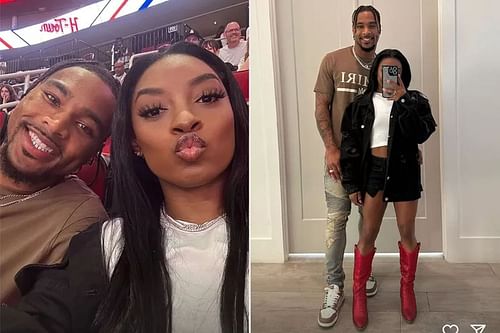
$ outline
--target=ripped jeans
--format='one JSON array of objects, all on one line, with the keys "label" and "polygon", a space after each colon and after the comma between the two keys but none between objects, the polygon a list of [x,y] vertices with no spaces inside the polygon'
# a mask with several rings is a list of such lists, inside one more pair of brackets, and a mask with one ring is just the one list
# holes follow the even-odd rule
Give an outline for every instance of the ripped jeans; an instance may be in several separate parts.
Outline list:
[{"label": "ripped jeans", "polygon": [[[345,275],[343,267],[344,252],[346,247],[346,224],[351,211],[351,202],[348,195],[344,189],[340,181],[334,181],[325,168],[324,183],[325,181],[325,192],[327,208],[326,239],[326,249],[325,253],[326,265],[326,281],[327,285],[335,284],[342,290],[344,286]],[[358,228],[362,226],[361,213]]]}]

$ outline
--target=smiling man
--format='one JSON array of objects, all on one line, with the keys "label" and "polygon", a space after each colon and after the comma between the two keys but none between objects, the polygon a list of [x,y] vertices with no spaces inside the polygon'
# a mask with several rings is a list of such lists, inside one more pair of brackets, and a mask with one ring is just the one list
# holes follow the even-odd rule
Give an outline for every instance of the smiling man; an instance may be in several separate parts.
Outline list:
[{"label": "smiling man", "polygon": [[241,29],[239,23],[235,22],[229,22],[225,28],[224,33],[227,43],[224,47],[219,50],[219,56],[225,63],[230,63],[234,66],[238,66],[241,60],[244,56],[247,50],[247,41],[241,39]]},{"label": "smiling man", "polygon": [[116,99],[119,86],[116,80],[103,68],[96,63],[84,61],[74,61],[57,64],[47,71],[27,92],[25,96],[11,113],[6,131],[1,137],[0,156],[0,302],[13,305],[20,297],[13,277],[21,268],[29,264],[53,264],[61,261],[72,236],[96,222],[108,218],[99,198],[85,184],[72,174],[93,157],[100,149],[104,140],[109,134],[113,112],[116,108]]},{"label": "smiling man", "polygon": [[[346,108],[356,97],[364,92],[368,84],[368,77],[381,31],[380,13],[372,6],[363,5],[358,7],[352,14],[352,31],[354,44],[326,54],[322,61],[314,89],[316,106],[315,115],[317,126],[325,147],[325,172],[324,176],[327,211],[326,240],[326,285],[324,293],[323,303],[318,316],[318,324],[322,327],[332,327],[338,319],[340,309],[344,301],[344,285],[345,275],[343,267],[343,261],[346,244],[346,225],[351,209],[351,201],[341,183],[340,152],[341,134],[340,130],[342,118]],[[377,292],[376,280],[370,275],[365,285],[367,296],[374,296]]]}]

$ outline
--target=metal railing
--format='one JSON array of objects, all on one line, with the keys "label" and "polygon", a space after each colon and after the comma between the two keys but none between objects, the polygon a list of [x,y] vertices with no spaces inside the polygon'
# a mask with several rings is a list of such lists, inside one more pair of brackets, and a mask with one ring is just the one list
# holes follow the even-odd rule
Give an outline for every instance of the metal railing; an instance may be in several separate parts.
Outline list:
[{"label": "metal railing", "polygon": [[[15,73],[4,74],[0,75],[0,82],[6,80],[19,78],[23,78],[24,81],[25,82],[13,85],[13,87],[23,86],[23,93],[27,90],[33,81],[33,76],[38,76],[48,70],[48,68],[41,69],[24,71],[20,71]],[[0,109],[13,107],[19,103],[19,101],[9,102],[4,104],[0,104]]]},{"label": "metal railing", "polygon": [[73,40],[62,42],[47,48],[35,50],[21,56],[19,58],[5,61],[6,63],[6,72],[9,73],[27,70],[31,70],[46,67],[50,67],[56,63],[64,60],[76,58],[82,58],[90,60],[95,60],[100,62],[106,64],[111,62],[111,55],[104,50],[93,46],[81,40],[73,39]]},{"label": "metal railing", "polygon": [[[112,49],[115,41],[110,41],[100,44],[94,46],[81,40],[74,39],[40,49],[34,50],[25,54],[17,59],[6,60],[6,72],[10,73],[19,71],[36,69],[51,66],[59,61],[76,58],[84,58],[97,61],[105,65],[107,69],[112,69],[113,59]],[[159,46],[168,42],[172,43],[181,40],[191,29],[188,25],[181,23],[177,23],[164,26],[123,38],[123,45],[130,51],[130,55],[154,50]]]}]

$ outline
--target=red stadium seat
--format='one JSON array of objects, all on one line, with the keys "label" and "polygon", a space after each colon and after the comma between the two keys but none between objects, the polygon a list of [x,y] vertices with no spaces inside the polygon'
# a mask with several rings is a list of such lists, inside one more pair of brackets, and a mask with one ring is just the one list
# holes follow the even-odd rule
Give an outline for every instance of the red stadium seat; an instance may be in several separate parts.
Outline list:
[{"label": "red stadium seat", "polygon": [[6,133],[7,125],[7,121],[8,115],[6,111],[4,111],[0,110],[0,144],[3,139],[3,138]]},{"label": "red stadium seat", "polygon": [[105,140],[104,145],[102,151],[102,155],[103,155],[109,158],[111,151],[111,137],[109,137]]},{"label": "red stadium seat", "polygon": [[86,183],[88,187],[96,193],[100,198],[103,203],[104,201],[106,189],[106,180],[108,169],[107,164],[103,156],[99,156],[99,159],[94,158],[91,164],[85,163],[80,169],[77,173],[77,176]]},{"label": "red stadium seat", "polygon": [[249,70],[245,70],[241,71],[233,72],[233,74],[240,87],[241,90],[246,101],[249,102]]}]

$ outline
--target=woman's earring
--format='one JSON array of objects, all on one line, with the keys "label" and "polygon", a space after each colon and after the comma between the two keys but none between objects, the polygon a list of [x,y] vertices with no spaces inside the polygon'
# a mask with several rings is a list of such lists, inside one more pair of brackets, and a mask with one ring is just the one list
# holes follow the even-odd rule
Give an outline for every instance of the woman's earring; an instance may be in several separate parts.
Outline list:
[{"label": "woman's earring", "polygon": [[143,157],[143,153],[140,151],[135,151],[134,154],[138,157]]}]

